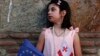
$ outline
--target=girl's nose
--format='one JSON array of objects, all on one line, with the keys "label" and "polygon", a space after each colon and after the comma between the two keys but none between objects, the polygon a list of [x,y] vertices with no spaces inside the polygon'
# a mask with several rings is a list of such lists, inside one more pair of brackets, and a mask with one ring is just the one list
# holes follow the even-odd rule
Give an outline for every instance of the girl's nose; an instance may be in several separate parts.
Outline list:
[{"label": "girl's nose", "polygon": [[52,14],[51,13],[51,11],[48,11],[48,15]]}]

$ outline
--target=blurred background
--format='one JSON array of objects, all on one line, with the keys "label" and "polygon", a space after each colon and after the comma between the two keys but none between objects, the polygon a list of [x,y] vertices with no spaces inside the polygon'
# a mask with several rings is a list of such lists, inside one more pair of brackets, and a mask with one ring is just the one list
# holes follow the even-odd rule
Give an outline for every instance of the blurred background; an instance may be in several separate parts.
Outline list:
[{"label": "blurred background", "polygon": [[[46,16],[46,9],[45,9],[47,5],[50,1],[51,0],[0,0],[0,56],[16,56],[18,50],[20,46],[23,41],[23,39],[27,39],[26,38],[30,40],[34,45],[36,45],[39,35],[43,27],[45,26],[47,17]],[[79,35],[80,37],[82,50],[83,56],[100,56],[100,0],[64,0],[68,2],[71,8],[72,12],[72,17],[71,21],[73,25],[73,26],[81,28],[80,29]]]}]

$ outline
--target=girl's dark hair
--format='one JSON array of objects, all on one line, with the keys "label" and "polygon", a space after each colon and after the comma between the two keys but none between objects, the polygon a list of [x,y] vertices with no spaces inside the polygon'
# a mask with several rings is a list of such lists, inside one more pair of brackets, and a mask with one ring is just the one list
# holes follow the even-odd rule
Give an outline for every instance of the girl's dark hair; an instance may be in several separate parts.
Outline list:
[{"label": "girl's dark hair", "polygon": [[[67,12],[64,18],[62,23],[61,28],[65,28],[63,29],[68,28],[68,30],[70,26],[71,28],[71,21],[70,23],[71,15],[71,10],[69,5],[66,1],[62,0],[50,0],[52,1],[48,4],[47,9],[47,11],[50,4],[55,4],[60,8],[60,12],[61,11],[65,10]],[[53,25],[54,24],[47,19],[47,23],[46,27],[49,28],[47,27],[52,27]],[[59,1],[60,1],[60,2],[59,3]]]}]

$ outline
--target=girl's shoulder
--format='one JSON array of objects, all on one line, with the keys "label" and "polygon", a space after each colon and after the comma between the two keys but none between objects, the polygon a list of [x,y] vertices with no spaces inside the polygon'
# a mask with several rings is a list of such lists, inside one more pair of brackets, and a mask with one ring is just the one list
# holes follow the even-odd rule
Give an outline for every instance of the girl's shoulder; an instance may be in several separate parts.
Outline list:
[{"label": "girl's shoulder", "polygon": [[52,29],[52,27],[46,28],[47,27],[43,28],[42,27],[42,31],[46,31]]},{"label": "girl's shoulder", "polygon": [[75,27],[71,26],[70,29],[72,32],[72,36],[77,37],[78,36],[79,28],[80,27]]},{"label": "girl's shoulder", "polygon": [[44,36],[45,36],[45,33],[48,28],[42,28],[40,35],[41,37],[41,35]]},{"label": "girl's shoulder", "polygon": [[70,31],[79,32],[79,27],[73,27],[72,25],[69,29]]},{"label": "girl's shoulder", "polygon": [[48,27],[50,28],[42,28],[42,33],[44,34],[51,31],[52,27]]},{"label": "girl's shoulder", "polygon": [[79,27],[75,27],[75,29],[72,25],[69,29],[67,28],[65,29],[65,33],[68,34],[68,33],[72,36],[77,35],[79,31]]}]

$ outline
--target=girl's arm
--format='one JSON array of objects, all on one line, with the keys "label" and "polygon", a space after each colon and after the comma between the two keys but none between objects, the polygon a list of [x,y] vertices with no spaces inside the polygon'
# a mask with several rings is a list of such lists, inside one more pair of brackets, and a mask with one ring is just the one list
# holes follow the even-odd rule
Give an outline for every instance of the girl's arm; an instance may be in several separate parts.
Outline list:
[{"label": "girl's arm", "polygon": [[44,45],[45,40],[44,36],[45,38],[44,31],[42,31],[39,37],[39,39],[36,47],[37,47],[38,50],[42,52]]},{"label": "girl's arm", "polygon": [[79,37],[77,32],[75,35],[74,42],[74,46],[75,56],[82,56],[82,54],[80,42]]}]

